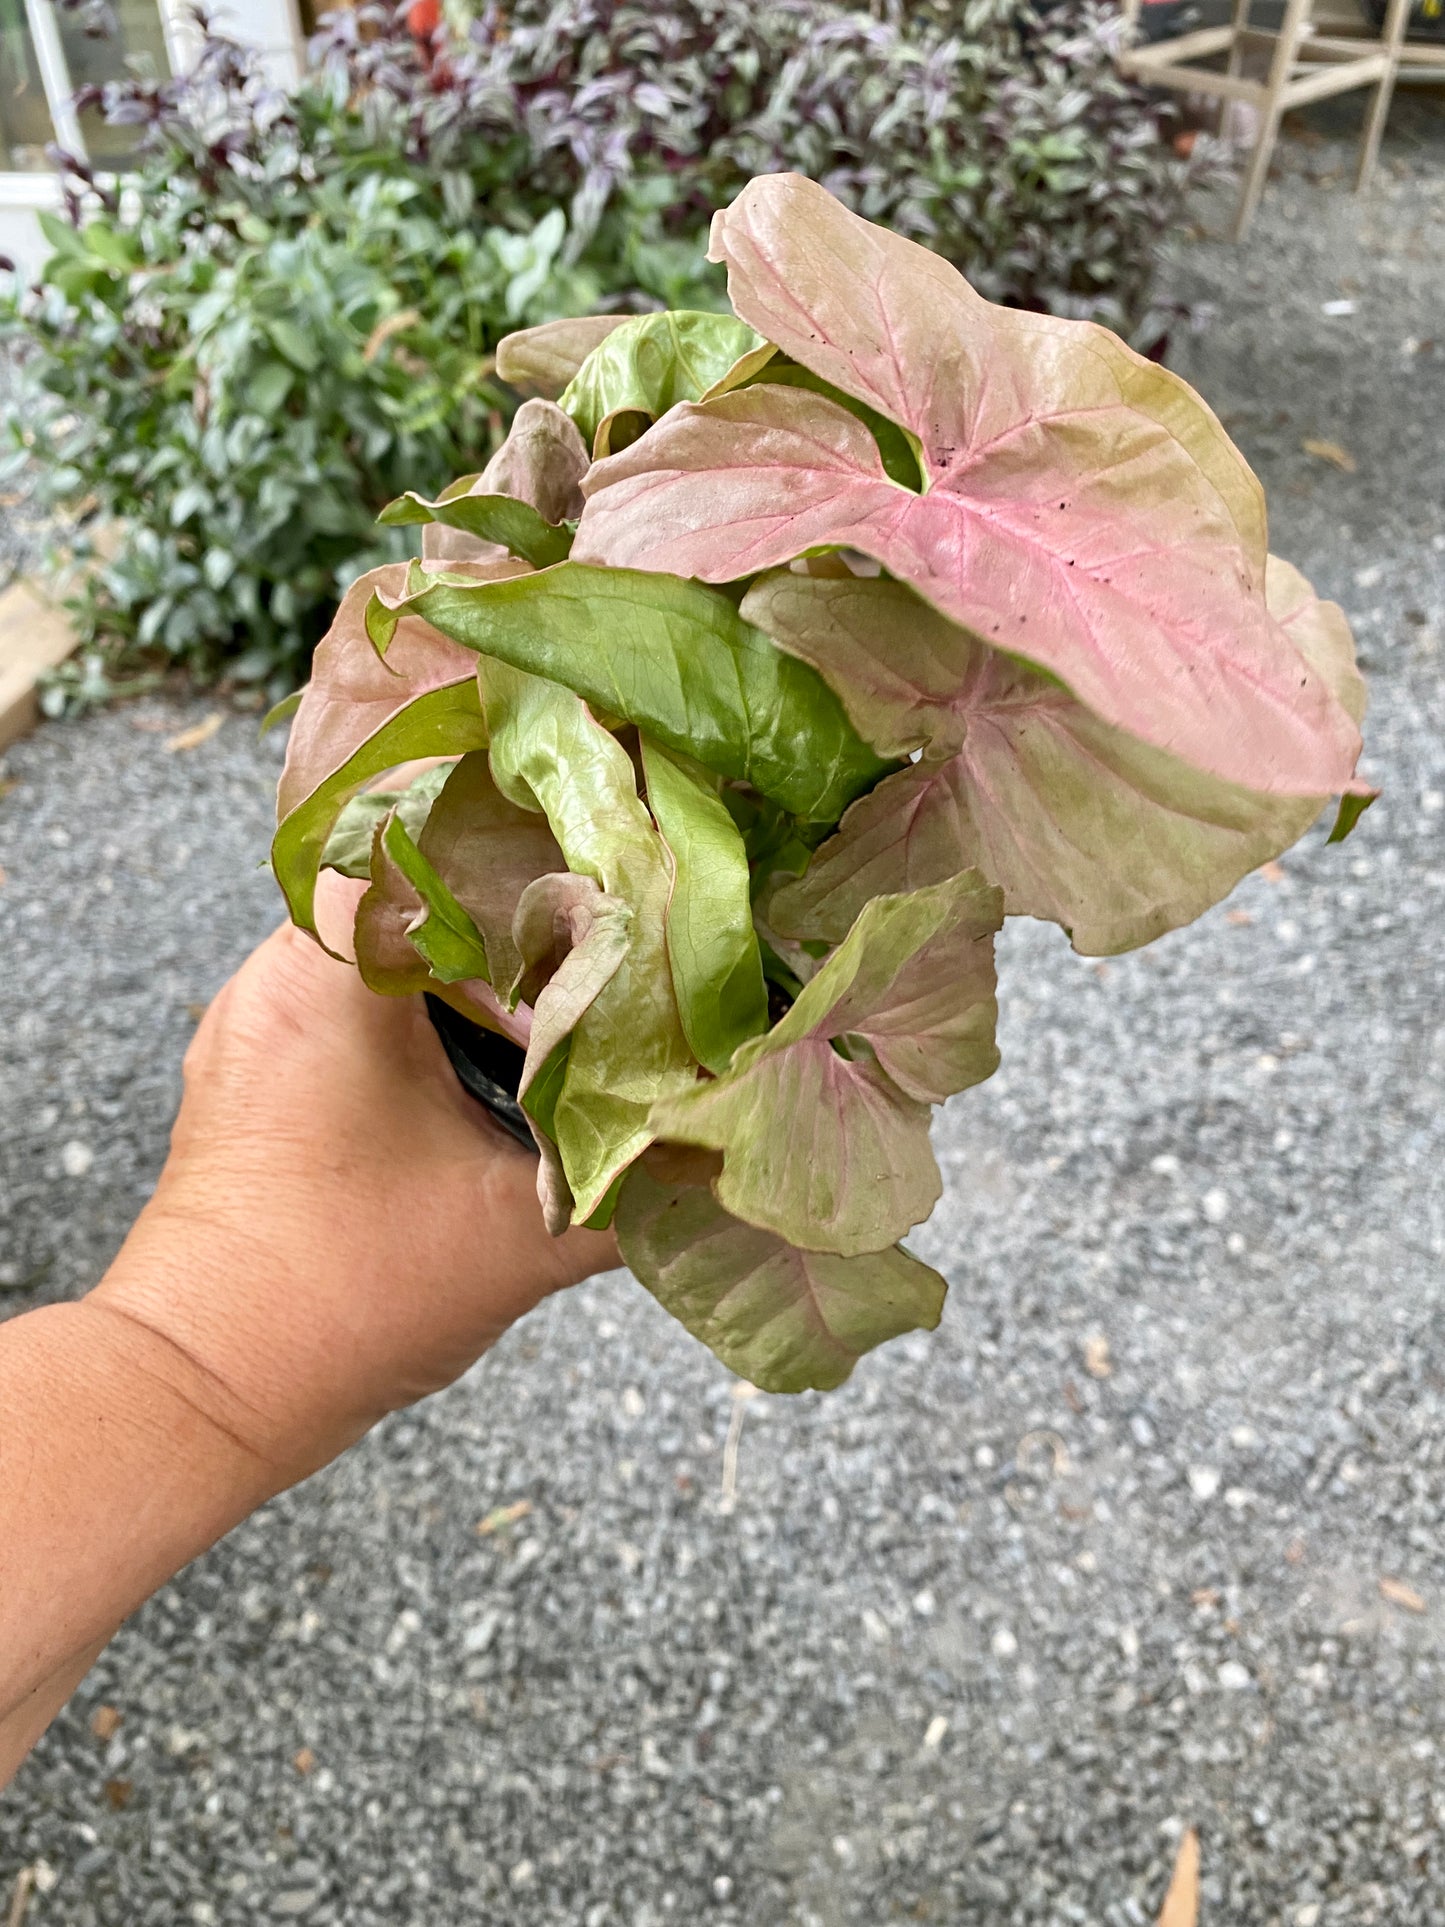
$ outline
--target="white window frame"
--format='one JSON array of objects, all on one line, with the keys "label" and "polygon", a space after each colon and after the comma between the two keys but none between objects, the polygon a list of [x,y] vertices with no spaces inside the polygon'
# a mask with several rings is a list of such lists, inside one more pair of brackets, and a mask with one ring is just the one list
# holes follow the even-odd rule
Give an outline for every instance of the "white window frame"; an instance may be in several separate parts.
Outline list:
[{"label": "white window frame", "polygon": [[[294,85],[302,72],[305,50],[297,0],[225,0],[214,10],[217,27],[261,51],[274,78],[282,85]],[[39,229],[37,214],[60,207],[64,198],[57,178],[51,171],[0,171],[0,253],[11,257],[25,273],[34,272],[49,251]],[[39,71],[58,144],[83,157],[86,151],[79,120],[70,104],[73,87],[65,62],[53,0],[23,0]],[[172,73],[185,71],[198,51],[199,39],[187,0],[156,0]]]}]

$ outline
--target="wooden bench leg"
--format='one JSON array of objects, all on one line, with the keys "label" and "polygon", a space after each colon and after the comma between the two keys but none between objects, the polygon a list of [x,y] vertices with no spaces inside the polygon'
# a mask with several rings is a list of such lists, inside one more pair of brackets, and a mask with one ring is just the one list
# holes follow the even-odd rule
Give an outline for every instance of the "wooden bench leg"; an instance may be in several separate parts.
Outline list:
[{"label": "wooden bench leg", "polygon": [[[1247,170],[1234,230],[1235,242],[1243,241],[1255,213],[1266,182],[1284,108],[1284,97],[1302,35],[1311,14],[1312,0],[1289,0],[1272,57],[1263,118]],[[1408,0],[1392,0],[1392,4],[1406,4]]]},{"label": "wooden bench leg", "polygon": [[1383,33],[1387,62],[1386,71],[1374,89],[1367,115],[1360,151],[1356,180],[1356,192],[1365,192],[1372,180],[1396,81],[1400,51],[1408,15],[1410,0],[1390,0]]}]

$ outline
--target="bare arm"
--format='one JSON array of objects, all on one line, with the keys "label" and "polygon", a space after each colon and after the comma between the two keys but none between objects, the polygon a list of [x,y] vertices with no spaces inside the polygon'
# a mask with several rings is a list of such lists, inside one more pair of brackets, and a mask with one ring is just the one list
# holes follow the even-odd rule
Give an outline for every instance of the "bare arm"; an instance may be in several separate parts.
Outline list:
[{"label": "bare arm", "polygon": [[514,1321],[549,1292],[618,1261],[610,1235],[584,1232],[549,1239],[535,1198],[535,1161],[490,1124],[455,1082],[419,1001],[379,999],[306,939],[284,929],[266,942],[216,999],[187,1055],[185,1096],[162,1179],[109,1273],[86,1299],[29,1313],[0,1328],[0,1785],[7,1779],[121,1621],[179,1569],[259,1505],[335,1457],[387,1412],[449,1384]]}]

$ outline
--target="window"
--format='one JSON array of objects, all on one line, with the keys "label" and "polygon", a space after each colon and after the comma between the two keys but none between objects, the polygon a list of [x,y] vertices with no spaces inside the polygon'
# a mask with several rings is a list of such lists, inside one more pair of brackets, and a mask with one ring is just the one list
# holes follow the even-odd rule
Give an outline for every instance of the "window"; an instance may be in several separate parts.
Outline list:
[{"label": "window", "polygon": [[108,127],[95,109],[77,118],[70,103],[77,88],[121,76],[129,60],[142,59],[162,74],[170,70],[159,0],[110,0],[115,30],[102,37],[88,36],[78,16],[55,7],[54,0],[0,0],[0,169],[25,173],[48,171],[44,148],[52,141],[82,149],[90,160],[117,166],[128,154],[135,138],[131,129]]},{"label": "window", "polygon": [[54,127],[47,101],[23,0],[0,0],[0,163],[12,171],[41,171],[46,170],[45,147],[54,137]]}]

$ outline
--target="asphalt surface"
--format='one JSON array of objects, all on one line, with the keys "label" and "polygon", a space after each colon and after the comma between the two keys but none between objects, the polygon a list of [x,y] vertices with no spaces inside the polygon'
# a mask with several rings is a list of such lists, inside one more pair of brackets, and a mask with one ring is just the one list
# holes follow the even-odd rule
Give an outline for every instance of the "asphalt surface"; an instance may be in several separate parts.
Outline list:
[{"label": "asphalt surface", "polygon": [[[1334,138],[1290,142],[1251,247],[1189,246],[1171,275],[1211,315],[1175,356],[1223,414],[1270,486],[1275,544],[1352,612],[1373,684],[1367,765],[1386,793],[1342,849],[1311,839],[1191,930],[1107,966],[1080,962],[1051,929],[1013,924],[1002,946],[1002,1073],[948,1108],[936,1134],[949,1194],[916,1245],[953,1280],[942,1330],[892,1345],[828,1398],[735,1400],[730,1377],[621,1275],[553,1301],[455,1390],[396,1420],[180,1576],[125,1629],[0,1805],[0,1911],[21,1868],[40,1866],[26,1927],[226,1927],[285,1920],[367,1927],[848,1926],[892,1922],[1149,1927],[1183,1826],[1201,1830],[1206,1927],[1398,1927],[1445,1920],[1445,1221],[1441,922],[1445,898],[1445,113],[1423,100],[1395,116],[1376,195],[1354,202]],[[7,755],[0,825],[0,1310],[82,1290],[99,1274],[159,1169],[193,1013],[277,915],[263,856],[276,751],[237,716],[192,751],[164,745],[213,706],[205,698],[144,704],[45,730]],[[734,1503],[722,1495],[728,1428],[740,1425]],[[484,1536],[476,1522],[522,1499],[532,1510]],[[106,1742],[91,1731],[100,1706],[122,1717]]]}]

